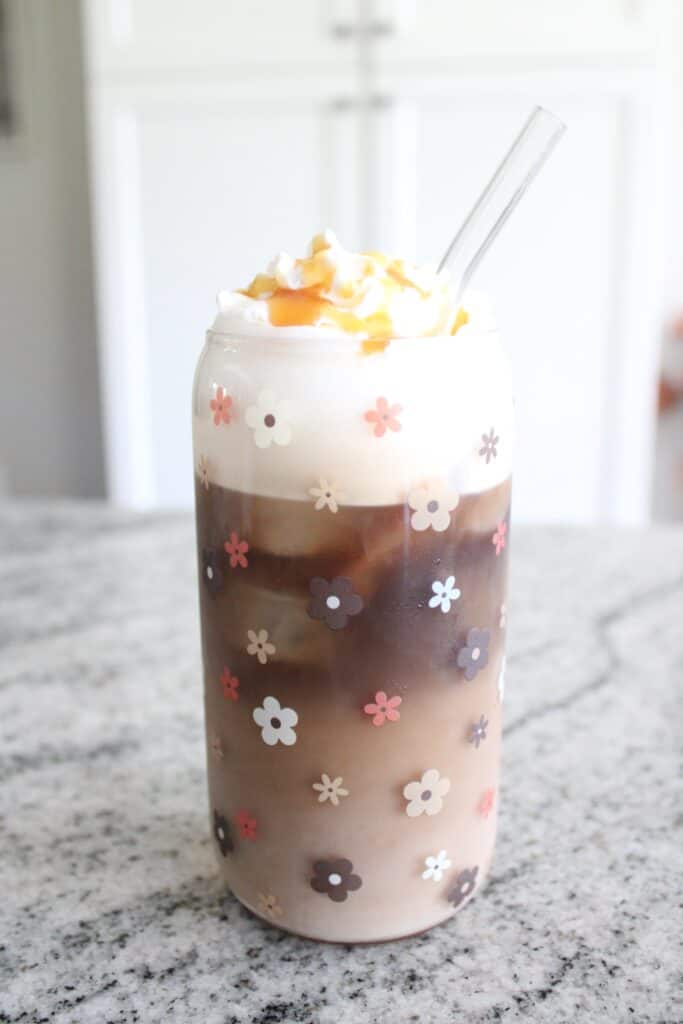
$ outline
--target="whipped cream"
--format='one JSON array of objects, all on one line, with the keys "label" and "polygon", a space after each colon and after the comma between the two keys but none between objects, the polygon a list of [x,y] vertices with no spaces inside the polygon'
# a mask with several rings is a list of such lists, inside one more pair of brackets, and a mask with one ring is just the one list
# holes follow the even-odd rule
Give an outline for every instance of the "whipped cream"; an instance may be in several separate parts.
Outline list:
[{"label": "whipped cream", "polygon": [[324,328],[329,334],[350,336],[359,340],[384,341],[395,338],[450,334],[457,323],[458,309],[452,284],[446,272],[439,273],[432,266],[416,266],[401,259],[391,259],[380,253],[354,253],[343,248],[333,233],[328,230],[314,237],[307,258],[296,259],[284,252],[279,252],[245,290],[220,292],[218,298],[219,311],[213,326],[217,333],[233,333],[269,325],[279,329]]}]

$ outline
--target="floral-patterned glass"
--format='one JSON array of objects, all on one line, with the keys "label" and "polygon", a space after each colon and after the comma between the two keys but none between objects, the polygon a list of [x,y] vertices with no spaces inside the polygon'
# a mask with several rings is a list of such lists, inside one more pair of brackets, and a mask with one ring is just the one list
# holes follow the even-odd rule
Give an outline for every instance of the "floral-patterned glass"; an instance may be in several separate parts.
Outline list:
[{"label": "floral-patterned glass", "polygon": [[478,331],[466,323],[454,337],[393,340],[383,351],[364,354],[353,339],[231,337],[209,332],[196,375],[193,405],[198,555],[211,826],[219,868],[238,899],[256,914],[304,936],[345,942],[382,940],[417,933],[453,915],[482,884],[492,860],[496,823],[504,661],[505,610],[513,418],[507,366],[494,330]]}]

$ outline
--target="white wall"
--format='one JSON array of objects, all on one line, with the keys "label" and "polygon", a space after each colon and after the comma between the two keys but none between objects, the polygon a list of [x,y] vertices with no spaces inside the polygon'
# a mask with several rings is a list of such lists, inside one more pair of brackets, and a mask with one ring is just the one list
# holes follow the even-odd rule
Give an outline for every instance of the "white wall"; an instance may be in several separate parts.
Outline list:
[{"label": "white wall", "polygon": [[85,142],[79,0],[10,0],[9,13],[18,65],[13,70],[20,87],[21,127],[18,139],[0,139],[0,408],[3,426],[0,435],[0,492],[21,495],[59,495],[96,496],[104,493]]}]

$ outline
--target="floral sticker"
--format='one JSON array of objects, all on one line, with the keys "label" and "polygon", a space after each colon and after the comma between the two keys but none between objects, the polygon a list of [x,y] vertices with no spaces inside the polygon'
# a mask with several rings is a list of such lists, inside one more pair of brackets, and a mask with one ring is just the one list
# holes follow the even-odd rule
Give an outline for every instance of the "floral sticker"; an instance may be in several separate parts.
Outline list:
[{"label": "floral sticker", "polygon": [[239,835],[245,839],[256,840],[256,836],[257,823],[256,819],[251,817],[245,810],[240,810],[235,817],[235,822],[238,828]]},{"label": "floral sticker", "polygon": [[455,585],[455,576],[452,575],[446,578],[445,584],[437,580],[432,583],[432,590],[434,595],[429,599],[429,608],[435,608],[440,607],[443,613],[448,613],[451,607],[451,603],[456,601],[461,595],[461,591]]},{"label": "floral sticker", "polygon": [[486,718],[481,714],[479,721],[471,725],[468,734],[468,741],[473,744],[478,749],[482,741],[485,740],[487,735],[486,730],[489,724]]},{"label": "floral sticker", "polygon": [[228,853],[233,851],[234,845],[228,821],[225,817],[214,810],[213,819],[213,833],[223,857],[226,857]]},{"label": "floral sticker", "polygon": [[446,850],[442,850],[434,856],[427,856],[424,863],[426,867],[421,876],[423,880],[432,880],[438,883],[442,879],[444,872],[451,867],[451,862],[447,855]]},{"label": "floral sticker", "polygon": [[216,391],[215,398],[211,400],[210,407],[213,414],[213,421],[215,426],[219,426],[222,423],[229,424],[233,415],[232,406],[232,398],[224,392],[223,387],[218,387]]},{"label": "floral sticker", "polygon": [[466,644],[459,650],[457,658],[457,665],[464,669],[465,678],[470,681],[475,677],[477,673],[485,667],[488,662],[489,653],[490,631],[486,629],[471,628],[467,633]]},{"label": "floral sticker", "polygon": [[248,630],[247,634],[249,642],[247,646],[247,651],[251,656],[255,655],[260,664],[266,665],[269,657],[276,653],[276,646],[268,640],[269,635],[267,630],[261,629],[257,632],[253,630]]},{"label": "floral sticker", "polygon": [[450,513],[458,506],[459,496],[453,492],[449,491],[444,484],[438,481],[432,481],[425,485],[414,488],[408,495],[408,503],[413,512],[411,516],[411,527],[420,532],[430,528],[437,532],[442,532],[449,528],[451,520]]},{"label": "floral sticker", "polygon": [[478,866],[473,867],[475,868],[462,870],[457,876],[454,884],[447,894],[447,899],[456,907],[463,903],[473,892],[475,888],[478,871]]},{"label": "floral sticker", "polygon": [[283,912],[282,908],[279,904],[276,897],[270,892],[263,893],[259,891],[258,898],[259,910],[268,917],[274,920],[282,916]]},{"label": "floral sticker", "polygon": [[479,450],[479,455],[485,458],[486,463],[488,464],[492,458],[497,458],[497,448],[500,438],[495,435],[493,426],[488,434],[482,434],[482,446]]},{"label": "floral sticker", "polygon": [[290,423],[292,412],[291,402],[278,400],[272,390],[263,390],[258,395],[257,402],[246,410],[245,420],[247,424],[253,431],[255,445],[261,449],[267,449],[273,443],[279,446],[288,446],[292,439],[292,431]]},{"label": "floral sticker", "polygon": [[283,708],[275,697],[270,696],[265,698],[262,707],[254,708],[252,716],[254,721],[261,729],[261,734],[263,742],[270,746],[274,746],[278,743],[288,746],[294,745],[297,739],[294,727],[298,721],[298,715],[296,711],[290,708]]},{"label": "floral sticker", "polygon": [[202,552],[202,575],[205,583],[210,594],[214,596],[221,590],[223,583],[223,570],[221,564],[221,556],[216,550],[205,548]]},{"label": "floral sticker", "polygon": [[342,902],[346,900],[349,892],[357,891],[362,885],[362,880],[359,875],[353,873],[353,863],[347,859],[342,858],[330,860],[321,860],[314,863],[313,868],[314,874],[310,882],[311,886],[316,892],[326,895],[334,902]]},{"label": "floral sticker", "polygon": [[506,665],[506,657],[504,656],[501,663],[501,666],[497,682],[498,701],[502,704],[504,700]]},{"label": "floral sticker", "polygon": [[363,609],[363,602],[361,597],[354,593],[351,580],[344,577],[336,577],[329,582],[322,577],[315,577],[310,581],[309,588],[311,599],[308,608],[308,613],[311,618],[324,621],[330,629],[336,630],[344,628],[347,624],[349,617],[357,615]]},{"label": "floral sticker", "polygon": [[383,437],[388,429],[393,432],[397,432],[401,430],[401,424],[397,417],[402,411],[402,406],[399,404],[389,405],[387,399],[383,397],[376,398],[376,408],[364,412],[364,419],[368,422],[374,425],[373,434],[379,438]]},{"label": "floral sticker", "polygon": [[210,485],[210,464],[208,458],[203,454],[199,456],[198,462],[197,473],[201,484],[208,492]]},{"label": "floral sticker", "polygon": [[445,777],[441,777],[439,772],[435,769],[429,769],[423,773],[421,780],[408,783],[403,790],[403,796],[407,800],[406,813],[409,817],[417,817],[425,813],[429,816],[433,816],[441,811],[443,804],[443,798],[450,790],[450,780]]},{"label": "floral sticker", "polygon": [[309,494],[316,499],[315,504],[315,510],[320,511],[326,508],[335,515],[338,511],[339,506],[346,498],[346,494],[339,489],[336,484],[331,482],[327,478],[319,477],[319,487],[314,487],[309,490]]},{"label": "floral sticker", "polygon": [[490,788],[485,790],[480,799],[477,808],[479,814],[486,819],[492,811],[494,804],[495,792],[494,788]]},{"label": "floral sticker", "polygon": [[499,556],[506,545],[507,524],[505,520],[501,520],[498,524],[495,532],[492,537],[492,542],[496,550],[496,556]]},{"label": "floral sticker", "polygon": [[345,797],[349,795],[349,790],[342,788],[343,781],[343,777],[337,777],[332,781],[327,773],[321,774],[321,781],[313,784],[311,787],[319,793],[318,802],[321,803],[328,801],[334,806],[338,806],[340,797]]},{"label": "floral sticker", "polygon": [[210,747],[213,754],[218,760],[222,760],[224,757],[224,752],[221,740],[217,734],[213,734],[210,741]]},{"label": "floral sticker", "polygon": [[232,674],[227,666],[222,669],[220,680],[224,697],[233,701],[238,701],[239,679]]},{"label": "floral sticker", "polygon": [[238,534],[233,531],[230,535],[230,540],[224,543],[224,550],[230,557],[230,564],[231,568],[241,567],[242,568],[247,568],[248,562],[246,555],[249,549],[249,543],[245,540],[240,540]]},{"label": "floral sticker", "polygon": [[383,725],[385,721],[394,722],[400,720],[400,713],[397,709],[402,702],[401,696],[394,696],[389,699],[384,691],[378,691],[375,695],[374,702],[369,703],[364,706],[364,713],[374,716],[372,720],[373,725],[379,727]]}]

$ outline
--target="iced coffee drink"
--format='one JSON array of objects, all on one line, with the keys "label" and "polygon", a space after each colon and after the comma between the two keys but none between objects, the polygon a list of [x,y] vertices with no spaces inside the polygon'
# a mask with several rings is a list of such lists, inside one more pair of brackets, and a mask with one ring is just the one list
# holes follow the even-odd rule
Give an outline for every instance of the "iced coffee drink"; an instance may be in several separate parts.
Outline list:
[{"label": "iced coffee drink", "polygon": [[308,257],[295,260],[282,253],[242,291],[219,294],[219,310],[198,365],[193,404],[197,526],[211,827],[220,872],[238,899],[256,914],[305,937],[346,942],[385,940],[421,932],[461,909],[482,885],[492,860],[497,810],[513,421],[509,374],[494,324],[483,300],[466,297],[460,305],[444,275],[375,253],[351,254],[328,232],[313,239]]}]

